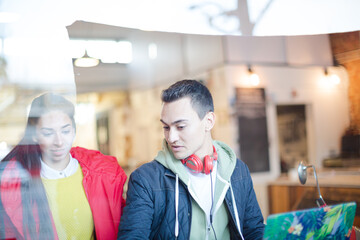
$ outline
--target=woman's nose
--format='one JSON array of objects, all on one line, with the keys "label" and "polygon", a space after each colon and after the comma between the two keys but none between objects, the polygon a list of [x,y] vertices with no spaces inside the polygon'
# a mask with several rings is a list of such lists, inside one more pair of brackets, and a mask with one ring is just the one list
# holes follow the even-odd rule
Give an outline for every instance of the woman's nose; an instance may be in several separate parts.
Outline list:
[{"label": "woman's nose", "polygon": [[55,133],[54,144],[58,146],[62,145],[63,142],[61,134],[57,133],[56,135]]}]

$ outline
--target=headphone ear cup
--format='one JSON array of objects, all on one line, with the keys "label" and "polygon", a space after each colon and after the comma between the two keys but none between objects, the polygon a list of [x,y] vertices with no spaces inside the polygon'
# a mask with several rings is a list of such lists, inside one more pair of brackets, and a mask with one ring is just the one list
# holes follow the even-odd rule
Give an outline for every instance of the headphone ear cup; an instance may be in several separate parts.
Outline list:
[{"label": "headphone ear cup", "polygon": [[196,173],[198,173],[202,172],[203,168],[203,164],[200,158],[197,156],[193,154],[185,159],[185,165],[191,170]]},{"label": "headphone ear cup", "polygon": [[212,171],[213,167],[213,161],[212,156],[211,158],[208,154],[206,157],[205,155],[204,162],[204,172],[205,174],[209,174]]}]

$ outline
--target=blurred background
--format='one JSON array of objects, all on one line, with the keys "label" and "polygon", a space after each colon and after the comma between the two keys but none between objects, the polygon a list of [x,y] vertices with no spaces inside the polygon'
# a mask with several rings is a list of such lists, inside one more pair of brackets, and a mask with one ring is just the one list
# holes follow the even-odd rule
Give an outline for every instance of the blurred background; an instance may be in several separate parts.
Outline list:
[{"label": "blurred background", "polygon": [[159,118],[161,106],[160,91],[178,80],[189,78],[203,82],[213,94],[217,122],[213,131],[213,137],[229,144],[249,167],[254,181],[255,190],[264,215],[314,206],[317,192],[312,174],[306,187],[299,185],[296,170],[300,160],[317,167],[323,197],[328,204],[355,200],[358,204],[355,223],[360,226],[360,20],[358,16],[360,2],[355,0],[286,1],[282,0],[228,0],[214,1],[196,0],[152,1],[138,0],[126,1],[114,0],[90,1],[0,0],[0,159],[18,143],[23,133],[28,109],[32,99],[41,93],[51,91],[63,94],[76,104],[77,135],[74,145],[99,150],[104,153],[115,156],[128,175],[138,166],[153,159],[161,147],[163,133]]}]

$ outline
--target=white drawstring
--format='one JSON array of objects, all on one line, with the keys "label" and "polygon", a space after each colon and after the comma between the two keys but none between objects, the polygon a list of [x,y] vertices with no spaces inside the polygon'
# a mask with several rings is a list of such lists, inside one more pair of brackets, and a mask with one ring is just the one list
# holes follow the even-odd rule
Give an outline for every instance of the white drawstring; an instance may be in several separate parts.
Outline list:
[{"label": "white drawstring", "polygon": [[230,184],[230,188],[232,197],[233,207],[233,211],[234,209],[236,222],[237,227],[242,239],[244,240],[241,230],[240,226],[240,222],[237,209],[236,204],[235,198],[232,187],[231,182]]},{"label": "white drawstring", "polygon": [[176,214],[175,219],[175,238],[177,238],[179,234],[179,228],[178,211],[179,194],[179,188],[178,184],[179,186],[178,174],[176,174],[176,178],[175,193],[175,216]]}]

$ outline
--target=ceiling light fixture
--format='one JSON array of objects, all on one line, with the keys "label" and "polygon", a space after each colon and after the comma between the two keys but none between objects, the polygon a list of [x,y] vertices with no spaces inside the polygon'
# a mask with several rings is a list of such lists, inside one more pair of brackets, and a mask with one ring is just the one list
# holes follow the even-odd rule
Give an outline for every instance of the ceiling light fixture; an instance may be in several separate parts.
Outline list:
[{"label": "ceiling light fixture", "polygon": [[88,55],[86,50],[85,49],[85,54],[80,58],[78,58],[74,61],[74,65],[77,67],[93,67],[98,65],[99,63],[99,59],[91,57]]}]

